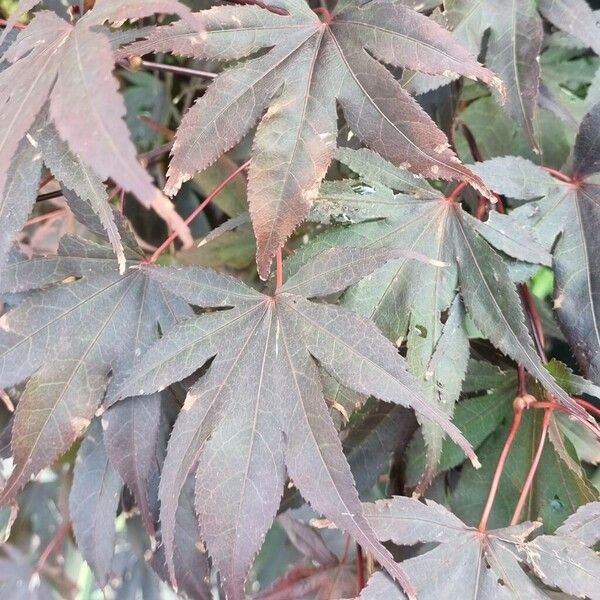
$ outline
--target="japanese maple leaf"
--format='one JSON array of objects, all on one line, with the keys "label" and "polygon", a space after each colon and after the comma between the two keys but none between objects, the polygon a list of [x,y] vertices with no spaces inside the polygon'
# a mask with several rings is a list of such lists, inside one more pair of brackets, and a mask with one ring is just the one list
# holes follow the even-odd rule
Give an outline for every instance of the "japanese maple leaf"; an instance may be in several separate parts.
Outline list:
[{"label": "japanese maple leaf", "polygon": [[438,423],[461,446],[466,447],[461,434],[438,408],[426,401],[395,347],[369,321],[336,306],[309,301],[305,298],[325,296],[341,290],[371,271],[391,254],[378,249],[371,251],[344,249],[325,253],[311,265],[300,270],[272,295],[262,294],[235,279],[204,268],[141,268],[146,275],[198,307],[223,308],[191,319],[174,328],[132,366],[130,375],[117,376],[108,402],[127,396],[154,392],[193,373],[212,358],[209,369],[192,388],[171,434],[160,485],[162,535],[167,563],[174,580],[173,529],[179,493],[190,472],[196,472],[196,508],[204,541],[222,576],[229,598],[242,598],[246,574],[278,509],[286,473],[310,504],[363,545],[410,591],[410,586],[387,551],[376,540],[364,517],[349,467],[324,400],[316,361],[338,380],[358,392],[411,407]]},{"label": "japanese maple leaf", "polygon": [[[362,176],[363,183],[353,181],[355,205],[371,203],[370,212],[372,220],[341,227],[332,227],[298,251],[289,262],[291,273],[299,264],[310,263],[323,248],[346,246],[369,248],[403,248],[429,257],[435,262],[426,264],[401,258],[391,261],[349,289],[342,298],[342,303],[374,321],[391,340],[408,340],[408,361],[414,373],[422,379],[428,397],[450,414],[460,393],[468,356],[468,341],[464,326],[464,312],[468,313],[480,332],[500,350],[521,364],[550,391],[577,411],[576,405],[540,362],[524,319],[524,314],[507,262],[508,258],[549,265],[552,259],[533,231],[511,217],[492,211],[487,222],[479,221],[465,211],[459,202],[448,199],[426,182],[387,162],[371,151],[339,149],[338,158]],[[429,454],[427,469],[433,473],[441,450],[443,432],[427,423],[424,428]],[[442,313],[448,310],[447,319],[442,323]],[[327,198],[322,195],[320,203],[326,204]],[[331,204],[340,202],[335,194]],[[347,192],[347,204],[353,205]]]},{"label": "japanese maple leaf", "polygon": [[600,282],[597,277],[600,267],[600,240],[598,234],[600,217],[600,104],[594,107],[583,119],[576,139],[570,175],[559,179],[551,177],[544,169],[522,158],[516,157],[497,158],[477,165],[476,170],[495,191],[513,198],[533,200],[512,212],[513,217],[533,228],[547,247],[552,247],[556,238],[560,234],[553,249],[553,265],[556,280],[554,306],[561,326],[584,372],[593,381],[600,383]]},{"label": "japanese maple leaf", "polygon": [[101,587],[105,586],[109,577],[116,541],[115,518],[123,487],[123,483],[118,472],[108,459],[100,419],[95,419],[90,426],[78,452],[73,475],[73,481],[69,496],[69,512],[78,549],[92,570]]},{"label": "japanese maple leaf", "polygon": [[[482,531],[466,525],[444,507],[432,501],[424,504],[413,498],[396,497],[371,504],[366,504],[364,508],[368,520],[381,539],[404,545],[432,542],[436,547],[402,563],[417,590],[418,598],[437,600],[441,598],[472,598],[476,600],[493,600],[507,598],[548,599],[543,587],[526,573],[530,569],[543,583],[577,597],[600,598],[600,558],[590,547],[600,540],[600,502],[583,506],[559,528],[554,536],[544,535],[528,540],[541,524],[528,522],[502,529]],[[369,585],[360,599],[399,600],[404,597],[391,581],[384,581],[380,575],[369,594]]]},{"label": "japanese maple leaf", "polygon": [[44,164],[49,168],[52,173],[65,189],[64,195],[67,203],[76,195],[73,208],[76,214],[79,202],[85,201],[97,215],[113,246],[121,271],[125,268],[125,253],[109,202],[108,193],[100,178],[74,154],[70,152],[67,145],[60,137],[53,125],[47,122],[47,116],[43,113],[35,122],[26,138],[21,141],[14,156],[3,191],[0,196],[0,221],[3,227],[3,235],[0,241],[0,269],[7,259],[15,237],[22,227],[36,201]]},{"label": "japanese maple leaf", "polygon": [[[92,11],[88,12],[73,25],[47,10],[37,13],[4,54],[3,59],[8,65],[0,74],[0,188],[2,227],[8,220],[10,233],[14,230],[15,217],[11,216],[13,199],[7,186],[22,178],[28,182],[34,181],[30,163],[36,151],[26,148],[28,144],[39,150],[40,140],[31,129],[40,113],[47,107],[51,122],[76,159],[91,168],[101,180],[110,178],[123,189],[132,192],[146,207],[153,206],[159,214],[167,212],[172,225],[185,229],[170,204],[154,186],[150,176],[136,159],[136,151],[124,122],[125,104],[118,92],[118,81],[112,74],[114,58],[109,38],[98,27],[109,21],[113,22],[142,17],[158,12],[175,12],[188,16],[190,10],[173,0],[144,2],[131,0],[99,0]],[[21,216],[29,204],[23,203],[16,213]],[[26,10],[37,3],[22,2]]]},{"label": "japanese maple leaf", "polygon": [[[73,236],[61,239],[58,256],[39,256],[29,260],[14,252],[0,279],[3,292],[26,292],[24,300],[0,318],[0,387],[7,387],[29,379],[16,409],[12,431],[12,448],[15,467],[8,481],[0,493],[0,503],[10,502],[30,477],[49,465],[83,433],[102,401],[110,373],[117,365],[129,363],[158,337],[158,327],[167,328],[178,318],[190,315],[188,306],[146,275],[146,271],[129,268],[121,276],[110,246],[93,243]],[[143,255],[132,235],[121,226],[125,256],[130,266],[143,261]],[[96,233],[103,235],[102,227],[90,210],[85,220]],[[82,212],[88,206],[82,203]]]},{"label": "japanese maple leaf", "polygon": [[293,566],[286,574],[275,581],[272,585],[253,596],[254,600],[302,600],[309,596],[319,600],[332,600],[342,598],[354,598],[357,593],[357,576],[353,565],[340,560],[327,546],[317,531],[304,522],[293,519],[287,512],[277,518],[279,525],[284,528],[291,544],[306,558],[310,560],[310,565],[302,564]]},{"label": "japanese maple leaf", "polygon": [[[469,51],[476,55],[485,48],[485,64],[502,78],[507,90],[506,110],[514,118],[533,147],[537,146],[533,121],[538,97],[540,74],[538,58],[541,51],[543,38],[543,23],[542,16],[558,28],[575,36],[579,42],[600,54],[600,38],[598,34],[598,18],[585,0],[540,0],[536,3],[529,0],[444,0],[444,11],[437,19],[444,24]],[[449,82],[448,78],[434,78],[418,75],[409,82],[409,88],[420,93]]]},{"label": "japanese maple leaf", "polygon": [[337,129],[336,101],[340,103],[348,126],[360,139],[392,161],[431,178],[466,179],[478,185],[477,178],[458,162],[443,133],[404,90],[382,63],[437,74],[449,72],[480,79],[500,88],[499,80],[486,70],[441,27],[396,0],[377,0],[367,3],[349,2],[320,20],[304,0],[278,0],[271,4],[288,12],[285,16],[254,6],[237,7],[225,6],[198,13],[206,31],[200,36],[184,24],[157,29],[144,41],[125,49],[128,54],[168,50],[181,55],[226,61],[246,60],[224,71],[184,117],[176,136],[166,189],[172,195],[184,182],[213,163],[223,152],[229,150],[260,120],[254,139],[248,197],[257,243],[257,262],[260,275],[265,279],[270,270],[272,257],[308,212],[335,152]]}]

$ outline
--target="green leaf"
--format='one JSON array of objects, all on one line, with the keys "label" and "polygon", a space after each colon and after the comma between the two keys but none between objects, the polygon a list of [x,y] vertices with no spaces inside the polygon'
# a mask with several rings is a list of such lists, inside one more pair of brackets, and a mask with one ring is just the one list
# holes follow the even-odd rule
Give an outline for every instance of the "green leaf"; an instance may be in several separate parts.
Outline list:
[{"label": "green leaf", "polygon": [[[532,489],[529,500],[521,517],[526,520],[542,520],[546,533],[551,533],[581,506],[598,498],[597,492],[583,476],[576,475],[559,457],[553,446],[547,443],[544,448]],[[532,460],[538,445],[542,418],[541,411],[532,411],[525,412],[520,427],[508,457],[496,500],[490,516],[490,528],[505,527],[510,521]],[[506,439],[509,427],[508,422],[483,443],[478,452],[484,466],[478,472],[467,465],[462,471],[458,485],[452,496],[451,505],[456,514],[467,523],[475,524],[479,521],[500,453]]]},{"label": "green leaf", "polygon": [[[483,395],[461,401],[457,405],[452,418],[476,451],[510,413],[515,393],[515,382],[513,377],[509,377],[506,383],[499,388]],[[416,435],[408,449],[406,471],[406,486],[415,487],[425,468],[426,458],[426,451],[422,435],[419,431]],[[460,449],[448,439],[443,440],[440,462],[437,466],[436,473],[442,473],[458,466],[463,463],[466,457]]]}]

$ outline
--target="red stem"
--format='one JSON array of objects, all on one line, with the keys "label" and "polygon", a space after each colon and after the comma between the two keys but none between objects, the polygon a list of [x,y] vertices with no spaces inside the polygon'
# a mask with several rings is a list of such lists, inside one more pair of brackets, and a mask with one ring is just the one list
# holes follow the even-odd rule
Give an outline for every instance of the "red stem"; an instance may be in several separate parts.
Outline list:
[{"label": "red stem", "polygon": [[35,567],[35,571],[38,572],[42,569],[53,552],[61,546],[68,534],[71,528],[71,524],[67,521],[62,524],[57,531],[40,556]]},{"label": "red stem", "polygon": [[276,253],[276,290],[280,289],[283,284],[283,276],[282,251],[280,247]]},{"label": "red stem", "polygon": [[212,79],[216,78],[219,75],[216,73],[184,67],[153,62],[151,61],[141,60],[139,64],[139,68],[154,71],[172,73],[178,75],[207,78]]},{"label": "red stem", "polygon": [[322,15],[324,23],[328,24],[332,23],[333,19],[333,15],[332,14],[327,8],[323,7],[313,8],[314,13]]},{"label": "red stem", "polygon": [[511,520],[510,525],[513,526],[518,523],[526,501],[532,486],[533,482],[543,451],[550,423],[550,419],[554,410],[550,409],[547,409],[544,414],[541,434],[536,453],[533,459],[523,487],[516,507]]},{"label": "red stem", "polygon": [[455,202],[460,195],[461,193],[469,184],[467,181],[461,181],[452,191],[446,198],[447,201],[451,202]]},{"label": "red stem", "polygon": [[125,190],[121,188],[120,192],[119,205],[119,210],[121,215],[125,214],[124,213],[125,201]]},{"label": "red stem", "polygon": [[23,225],[26,227],[31,225],[49,220],[68,214],[68,209],[62,208],[30,219]]},{"label": "red stem", "polygon": [[576,397],[575,402],[587,410],[587,411],[592,413],[600,417],[600,408],[594,405],[589,402],[582,399],[577,399]]},{"label": "red stem", "polygon": [[552,176],[557,179],[567,183],[573,183],[573,179],[572,178],[553,168],[544,166],[545,167],[541,167]]},{"label": "red stem", "polygon": [[348,556],[351,539],[350,535],[346,534],[346,536],[344,548],[343,552],[342,557],[340,560],[340,564],[346,564],[346,563]]},{"label": "red stem", "polygon": [[545,409],[551,409],[560,411],[576,419],[581,424],[586,427],[596,436],[600,439],[600,428],[589,421],[579,416],[579,414],[574,414],[573,410],[566,406],[552,401],[546,402],[535,402],[531,403],[530,408]]},{"label": "red stem", "polygon": [[488,496],[478,528],[482,532],[486,531],[489,518],[497,492],[507,458],[520,424],[522,418],[523,410],[521,407],[516,407],[514,413],[513,422],[500,456],[495,472]]},{"label": "red stem", "polygon": [[175,132],[169,128],[165,126],[151,118],[145,115],[139,115],[138,119],[151,129],[153,131],[165,137],[168,141],[172,141],[175,136]]},{"label": "red stem", "polygon": [[39,187],[40,191],[42,189],[49,183],[54,179],[54,176],[51,174],[49,174],[40,182]]},{"label": "red stem", "polygon": [[528,315],[532,326],[534,340],[535,342],[537,351],[541,358],[543,363],[547,363],[547,358],[545,354],[545,339],[542,322],[532,294],[527,285],[528,284],[519,284],[519,289]]},{"label": "red stem", "polygon": [[483,158],[477,144],[474,136],[470,129],[464,124],[462,124],[462,131],[469,146],[470,151],[474,160],[477,162],[482,162]]},{"label": "red stem", "polygon": [[[26,27],[26,25],[18,22],[14,24],[13,27],[17,29],[25,29]],[[7,20],[1,19],[0,20],[0,27],[6,27],[8,24]]]},{"label": "red stem", "polygon": [[526,385],[526,371],[522,365],[517,365],[518,385],[518,396],[524,396],[528,393]]},{"label": "red stem", "polygon": [[358,594],[362,591],[365,586],[365,567],[364,556],[363,551],[361,546],[357,542],[356,547],[356,562],[357,576]]},{"label": "red stem", "polygon": [[[224,188],[238,175],[250,165],[250,159],[237,168],[224,179],[206,198],[184,221],[186,225],[189,225]],[[164,251],[177,237],[177,233],[173,232],[167,238],[157,249],[152,255],[148,261],[150,263],[154,263]]]}]

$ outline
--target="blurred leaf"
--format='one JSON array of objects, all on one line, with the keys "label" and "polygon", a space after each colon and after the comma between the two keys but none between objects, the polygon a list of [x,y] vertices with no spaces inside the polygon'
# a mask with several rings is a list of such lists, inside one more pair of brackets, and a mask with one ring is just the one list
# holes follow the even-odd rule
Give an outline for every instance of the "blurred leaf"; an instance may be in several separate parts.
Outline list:
[{"label": "blurred leaf", "polygon": [[191,248],[178,252],[176,256],[177,261],[184,265],[195,265],[211,267],[215,269],[227,268],[237,270],[241,270],[254,265],[256,248],[252,227],[248,224],[240,227],[233,231],[227,231],[207,243],[200,242]]},{"label": "blurred leaf", "polygon": [[138,118],[143,115],[162,125],[166,125],[170,109],[170,99],[165,88],[165,84],[155,75],[141,71],[124,71],[123,76],[128,84],[123,94],[127,111],[126,116],[126,121],[133,140],[137,147],[144,150],[148,150],[162,142],[162,136]]}]

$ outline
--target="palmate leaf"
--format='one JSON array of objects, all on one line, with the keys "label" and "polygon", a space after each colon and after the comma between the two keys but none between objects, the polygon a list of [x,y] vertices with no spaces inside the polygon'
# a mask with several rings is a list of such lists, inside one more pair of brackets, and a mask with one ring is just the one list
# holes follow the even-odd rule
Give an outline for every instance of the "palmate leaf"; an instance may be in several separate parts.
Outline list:
[{"label": "palmate leaf", "polygon": [[96,419],[90,427],[78,453],[69,500],[69,511],[77,544],[82,555],[93,571],[99,584],[103,587],[107,583],[115,547],[115,517],[123,485],[118,473],[108,459],[100,421]]},{"label": "palmate leaf", "polygon": [[[0,494],[0,502],[9,503],[31,476],[50,464],[83,433],[102,400],[110,373],[116,366],[128,364],[158,337],[159,328],[169,328],[178,318],[190,316],[189,307],[147,276],[145,271],[129,267],[122,276],[110,247],[67,236],[61,240],[58,256],[38,257],[28,261],[15,252],[1,277],[3,291],[26,292],[25,298],[18,306],[3,316],[0,322],[0,387],[9,386],[23,381],[31,375],[14,416],[12,447],[15,469]],[[128,264],[133,267],[144,258],[131,234],[121,228]],[[60,283],[73,277],[78,279],[73,283]]]},{"label": "palmate leaf", "polygon": [[331,251],[310,266],[298,271],[273,295],[264,295],[231,278],[200,267],[183,269],[144,269],[144,274],[199,307],[234,307],[191,318],[173,329],[133,365],[130,375],[117,376],[108,403],[127,396],[154,392],[189,375],[213,358],[209,370],[191,389],[171,436],[160,484],[162,536],[170,572],[174,578],[173,535],[178,496],[190,472],[196,472],[196,507],[204,542],[221,573],[229,598],[242,598],[247,571],[278,509],[286,473],[313,507],[351,535],[372,553],[404,586],[408,584],[389,554],[375,539],[362,514],[358,496],[336,432],[325,405],[316,361],[338,380],[357,392],[411,407],[439,424],[476,461],[461,435],[442,412],[424,399],[417,383],[407,371],[394,345],[385,339],[372,323],[336,306],[308,302],[300,293],[323,297],[351,285],[386,259],[379,249],[377,261],[371,252],[346,249]]},{"label": "palmate leaf", "polygon": [[[460,391],[463,370],[466,366],[466,342],[460,313],[462,306],[456,295],[458,291],[467,312],[481,333],[500,350],[526,367],[547,389],[576,410],[575,404],[540,362],[524,320],[523,310],[505,261],[492,244],[514,258],[525,257],[549,265],[552,257],[531,232],[510,216],[498,215],[483,224],[464,211],[458,202],[448,202],[441,193],[367,150],[355,151],[345,149],[339,155],[340,160],[350,163],[368,185],[379,190],[387,184],[404,193],[396,197],[396,205],[385,200],[381,213],[385,218],[330,229],[299,250],[290,262],[291,272],[300,264],[310,262],[315,254],[326,248],[345,246],[369,248],[402,248],[427,256],[437,262],[430,265],[402,259],[392,261],[348,290],[342,298],[343,304],[373,320],[391,340],[407,339],[409,360],[416,374],[423,379],[430,402],[440,405],[450,414]],[[439,429],[429,431],[429,425],[425,431],[430,452],[426,467],[431,471],[439,459],[443,434]],[[373,202],[372,212],[377,208],[377,194],[365,194],[360,188],[356,195]],[[442,327],[441,315],[452,306],[451,319]],[[445,339],[456,346],[451,352],[443,351]],[[447,336],[442,333],[446,327],[454,332]]]},{"label": "palmate leaf", "polygon": [[553,266],[556,280],[554,306],[561,326],[585,374],[594,382],[600,383],[600,305],[597,299],[600,293],[598,274],[600,267],[600,248],[597,232],[600,225],[600,144],[598,136],[600,125],[600,105],[596,105],[582,121],[574,149],[573,170],[574,183],[566,183],[552,177],[541,168],[522,158],[510,157],[492,159],[474,167],[491,188],[500,193],[515,198],[532,201],[512,211],[514,218],[534,229],[547,248],[552,247],[557,236],[559,236],[553,249]]},{"label": "palmate leaf", "polygon": [[[194,483],[191,476],[186,483],[180,496],[176,514],[173,544],[173,561],[179,591],[186,593],[191,598],[202,600],[212,600],[213,596],[210,580],[210,568],[205,548],[200,543],[201,536],[195,511],[194,502]],[[157,548],[152,559],[152,565],[155,570],[165,582],[169,582],[169,575],[165,557],[165,548],[161,543]]]},{"label": "palmate leaf", "polygon": [[107,190],[99,177],[69,149],[52,124],[48,122],[46,115],[42,114],[33,125],[27,138],[20,143],[8,173],[8,178],[0,199],[0,220],[4,226],[4,234],[0,243],[0,267],[5,263],[14,238],[23,225],[36,200],[44,162],[63,187],[65,198],[76,213],[82,200],[86,202],[98,218],[116,254],[120,270],[125,268],[125,253],[109,202]]},{"label": "palmate leaf", "polygon": [[435,74],[450,73],[480,79],[500,88],[499,81],[434,22],[394,0],[379,0],[360,5],[356,2],[345,3],[323,23],[303,0],[280,0],[272,3],[289,14],[277,14],[254,6],[238,7],[223,6],[199,13],[206,32],[200,36],[183,23],[154,30],[148,39],[124,49],[127,55],[165,50],[186,56],[227,61],[249,58],[222,73],[183,118],[176,136],[166,190],[172,195],[185,181],[214,162],[224,152],[230,149],[260,120],[254,140],[253,156],[249,174],[249,205],[257,241],[257,265],[262,278],[268,275],[275,252],[308,214],[320,184],[335,153],[337,126],[336,99],[341,105],[347,124],[358,137],[393,162],[426,176],[479,182],[456,158],[444,135],[381,63]]},{"label": "palmate leaf", "polygon": [[[600,558],[590,547],[600,539],[600,529],[589,535],[598,513],[600,503],[588,504],[569,519],[553,536],[543,535],[532,540],[528,539],[541,524],[527,522],[512,527],[482,532],[466,525],[444,507],[431,501],[424,504],[412,498],[396,497],[365,505],[365,512],[372,526],[382,540],[390,540],[399,545],[412,545],[422,542],[432,542],[438,544],[435,548],[402,563],[415,585],[420,599],[467,598],[479,600],[494,600],[502,598],[543,599],[548,597],[539,581],[577,597],[600,598]],[[368,586],[361,598],[365,600],[404,598],[393,583],[379,575],[373,585]],[[539,578],[538,582],[528,576],[525,569],[530,569]]]},{"label": "palmate leaf", "polygon": [[156,510],[154,498],[149,495],[150,480],[158,475],[157,456],[158,444],[165,415],[164,404],[170,400],[159,393],[146,396],[131,397],[113,406],[103,414],[102,419],[104,430],[104,441],[109,459],[127,486],[133,493],[137,502],[145,528],[152,536],[155,532]]},{"label": "palmate leaf", "polygon": [[[152,207],[180,233],[184,242],[192,243],[189,232],[168,201],[154,186],[149,175],[137,160],[135,149],[124,121],[125,104],[118,92],[118,80],[111,74],[115,62],[108,36],[93,28],[109,20],[146,16],[158,10],[167,10],[189,15],[189,10],[173,0],[162,2],[143,2],[102,0],[96,3],[96,8],[85,15],[74,26],[48,11],[38,13],[5,52],[2,59],[9,65],[0,74],[0,214],[3,230],[6,222],[9,235],[22,223],[31,204],[32,191],[36,180],[32,173],[32,161],[39,162],[40,149],[45,160],[44,141],[48,135],[50,144],[63,144],[72,154],[71,160],[81,170],[91,170],[102,180],[110,178],[123,189],[131,192],[147,207]],[[81,194],[92,203],[99,215],[104,210],[105,223],[123,263],[122,250],[114,238],[114,226],[100,200]],[[35,121],[44,112],[49,113],[51,124],[41,130]],[[24,181],[27,185],[27,201],[22,202],[14,195],[23,189]],[[82,186],[86,185],[84,175],[74,177]],[[99,184],[94,183],[94,197],[98,192]],[[20,204],[14,215],[16,201]]]},{"label": "palmate leaf", "polygon": [[[477,56],[485,47],[485,64],[501,78],[507,89],[506,110],[519,126],[532,146],[537,147],[534,119],[539,90],[540,70],[538,59],[542,47],[543,35],[543,25],[542,16],[558,28],[573,35],[585,46],[591,47],[596,53],[600,54],[597,19],[585,0],[541,0],[537,2],[529,0],[445,0],[443,16],[440,20],[470,52]],[[412,78],[408,87],[418,92],[423,92],[448,82],[449,78],[434,78],[418,75]]]}]

